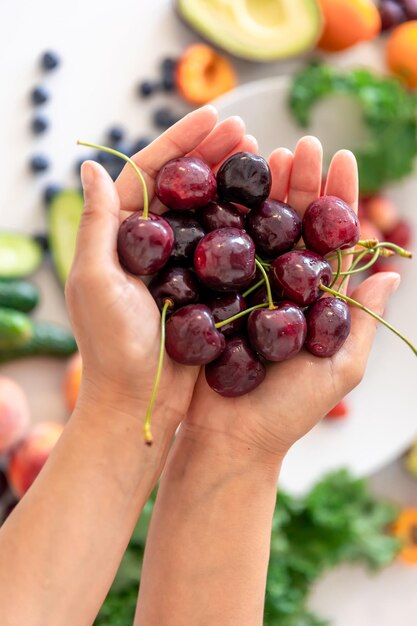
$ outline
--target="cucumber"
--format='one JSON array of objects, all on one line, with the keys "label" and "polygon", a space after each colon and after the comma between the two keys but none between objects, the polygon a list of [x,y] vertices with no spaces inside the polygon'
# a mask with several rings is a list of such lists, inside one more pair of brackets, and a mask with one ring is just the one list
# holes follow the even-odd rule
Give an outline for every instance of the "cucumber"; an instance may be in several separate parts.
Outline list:
[{"label": "cucumber", "polygon": [[48,214],[49,230],[49,238],[52,257],[56,271],[61,282],[64,285],[68,276],[72,263],[75,251],[76,240],[78,228],[83,208],[83,197],[78,191],[66,190],[57,194],[51,202]]},{"label": "cucumber", "polygon": [[33,327],[32,322],[28,316],[20,311],[4,308],[0,308],[0,350],[5,349],[12,349],[17,348],[31,340],[33,333]]},{"label": "cucumber", "polygon": [[33,328],[32,337],[24,343],[9,349],[4,349],[0,347],[0,363],[6,362],[20,358],[34,356],[49,356],[65,358],[77,351],[77,346],[74,338],[69,330],[48,322],[41,322],[33,321]]},{"label": "cucumber", "polygon": [[40,266],[43,256],[43,252],[41,246],[30,237],[22,234],[11,232],[0,232],[0,278],[23,278],[33,273]]},{"label": "cucumber", "polygon": [[27,313],[35,309],[39,301],[39,291],[36,286],[30,283],[22,281],[10,281],[0,280],[0,307],[13,309]]}]

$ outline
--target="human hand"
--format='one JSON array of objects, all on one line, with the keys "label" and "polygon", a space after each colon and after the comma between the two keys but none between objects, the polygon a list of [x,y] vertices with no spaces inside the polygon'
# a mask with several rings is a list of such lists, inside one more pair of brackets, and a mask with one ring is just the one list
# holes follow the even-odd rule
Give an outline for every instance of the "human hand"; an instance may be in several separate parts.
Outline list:
[{"label": "human hand", "polygon": [[[67,303],[74,331],[83,361],[83,379],[79,402],[92,399],[103,399],[122,408],[128,404],[128,410],[143,420],[152,391],[157,368],[160,339],[160,313],[152,297],[141,280],[126,273],[119,264],[117,253],[117,237],[119,224],[130,212],[140,210],[143,204],[142,190],[131,166],[127,164],[115,184],[101,166],[90,161],[83,164],[82,175],[85,199],[85,207],[79,230],[76,255],[66,288]],[[246,135],[244,125],[240,118],[231,118],[217,125],[217,113],[212,107],[205,107],[188,115],[133,158],[145,177],[151,204],[151,211],[158,211],[158,201],[153,197],[155,177],[162,165],[170,159],[188,154],[199,156],[214,169],[232,152],[243,150],[256,150],[256,140]],[[176,427],[187,411],[199,368],[184,367],[172,362],[167,355],[165,361],[153,419],[156,431],[161,423]]]},{"label": "human hand", "polygon": [[[279,462],[293,444],[310,430],[324,415],[362,379],[373,340],[377,324],[370,316],[356,308],[351,308],[352,326],[350,336],[341,350],[331,358],[318,358],[304,350],[289,361],[268,365],[266,379],[257,389],[242,397],[230,399],[223,398],[210,389],[202,371],[196,386],[187,419],[182,428],[183,437],[202,437],[207,444],[211,442],[226,443],[227,454],[231,443],[246,453],[250,450],[274,463]],[[271,197],[288,203],[302,215],[310,203],[320,195],[322,168],[322,146],[316,138],[304,137],[298,144],[294,154],[284,149],[275,150],[269,159],[273,180]],[[330,166],[325,193],[343,198],[356,212],[358,203],[358,185],[357,166],[353,153],[341,151],[334,156]],[[391,273],[383,273],[367,279],[355,292],[352,297],[381,315],[388,299],[399,283],[399,275]],[[351,263],[351,257],[345,257],[343,271],[347,270]]]}]

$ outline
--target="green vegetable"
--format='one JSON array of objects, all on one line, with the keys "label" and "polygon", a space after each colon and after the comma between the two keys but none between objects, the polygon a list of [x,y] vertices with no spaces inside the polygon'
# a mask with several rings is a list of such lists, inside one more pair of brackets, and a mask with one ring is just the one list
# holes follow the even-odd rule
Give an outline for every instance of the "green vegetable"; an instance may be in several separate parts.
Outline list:
[{"label": "green vegetable", "polygon": [[291,89],[289,102],[290,110],[301,126],[308,127],[314,107],[318,102],[332,95],[343,94],[356,99],[362,111],[368,137],[362,146],[358,146],[354,151],[358,161],[361,188],[362,192],[375,192],[388,183],[399,179],[411,173],[417,152],[417,96],[409,91],[394,79],[377,75],[366,69],[357,69],[345,71],[321,63],[310,65],[296,75]]},{"label": "green vegetable", "polygon": [[0,308],[0,354],[3,349],[7,350],[20,349],[26,342],[31,340],[33,333],[32,321],[24,313],[10,309],[4,308]]},{"label": "green vegetable", "polygon": [[[362,563],[375,571],[391,563],[400,549],[400,543],[386,532],[387,525],[393,522],[397,515],[396,507],[376,500],[369,492],[364,481],[354,479],[344,470],[325,477],[305,498],[294,498],[282,493],[278,495],[272,530],[271,553],[266,596],[264,626],[328,626],[327,622],[310,613],[307,607],[308,595],[312,586],[324,572],[344,561]],[[153,496],[146,507],[123,560],[117,577],[94,626],[131,626],[134,615],[145,542],[145,527],[149,521],[153,503]]]},{"label": "green vegetable", "polygon": [[0,278],[23,278],[37,270],[41,263],[43,256],[43,252],[39,244],[29,237],[22,234],[11,232],[2,232],[0,235]]},{"label": "green vegetable", "polygon": [[61,282],[64,285],[68,276],[72,263],[75,251],[77,233],[80,220],[83,209],[83,200],[82,196],[79,192],[70,190],[65,190],[55,196],[51,202],[48,214],[49,216],[49,235],[51,252],[56,271]]},{"label": "green vegetable", "polygon": [[12,281],[0,280],[0,307],[15,309],[27,313],[33,310],[37,305],[39,301],[39,291],[33,284],[22,281]]},{"label": "green vegetable", "polygon": [[74,353],[77,349],[76,343],[70,331],[66,329],[51,323],[33,321],[33,336],[23,343],[12,348],[2,348],[0,345],[0,363],[9,361],[20,358],[32,356],[43,356],[66,357]]}]

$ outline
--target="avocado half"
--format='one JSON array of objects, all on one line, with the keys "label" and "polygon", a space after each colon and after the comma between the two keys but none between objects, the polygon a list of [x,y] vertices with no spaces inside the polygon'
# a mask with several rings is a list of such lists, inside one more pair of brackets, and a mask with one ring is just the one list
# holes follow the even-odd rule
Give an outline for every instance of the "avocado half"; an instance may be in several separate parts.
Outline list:
[{"label": "avocado half", "polygon": [[297,55],[311,48],[319,39],[322,29],[322,15],[316,0],[177,0],[177,8],[180,15],[187,24],[207,40],[218,47],[235,56],[253,61],[272,61]]}]

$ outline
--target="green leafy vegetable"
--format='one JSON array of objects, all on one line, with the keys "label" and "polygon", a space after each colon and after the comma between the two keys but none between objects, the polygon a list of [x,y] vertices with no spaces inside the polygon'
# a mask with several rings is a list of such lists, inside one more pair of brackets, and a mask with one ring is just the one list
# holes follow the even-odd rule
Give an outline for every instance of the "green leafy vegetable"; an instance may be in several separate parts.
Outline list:
[{"label": "green leafy vegetable", "polygon": [[[386,532],[387,526],[393,522],[398,512],[394,506],[377,500],[370,494],[364,481],[353,479],[345,470],[326,476],[305,498],[295,498],[279,492],[273,523],[270,562],[266,596],[264,626],[328,626],[328,622],[322,620],[308,611],[307,602],[311,586],[325,571],[345,561],[362,563],[375,571],[391,563],[400,548],[399,542]],[[148,502],[120,567],[118,575],[97,619],[96,626],[131,626],[134,615],[147,527],[150,520],[154,497]]]},{"label": "green leafy vegetable", "polygon": [[366,69],[356,69],[344,72],[328,65],[315,63],[309,66],[296,75],[291,89],[289,103],[291,112],[301,126],[308,127],[314,107],[320,101],[335,94],[344,94],[355,98],[362,110],[364,123],[369,131],[363,146],[359,146],[354,151],[358,161],[362,191],[369,192],[377,191],[387,183],[402,178],[412,172],[414,160],[417,154],[417,97],[393,78],[379,76]]}]

